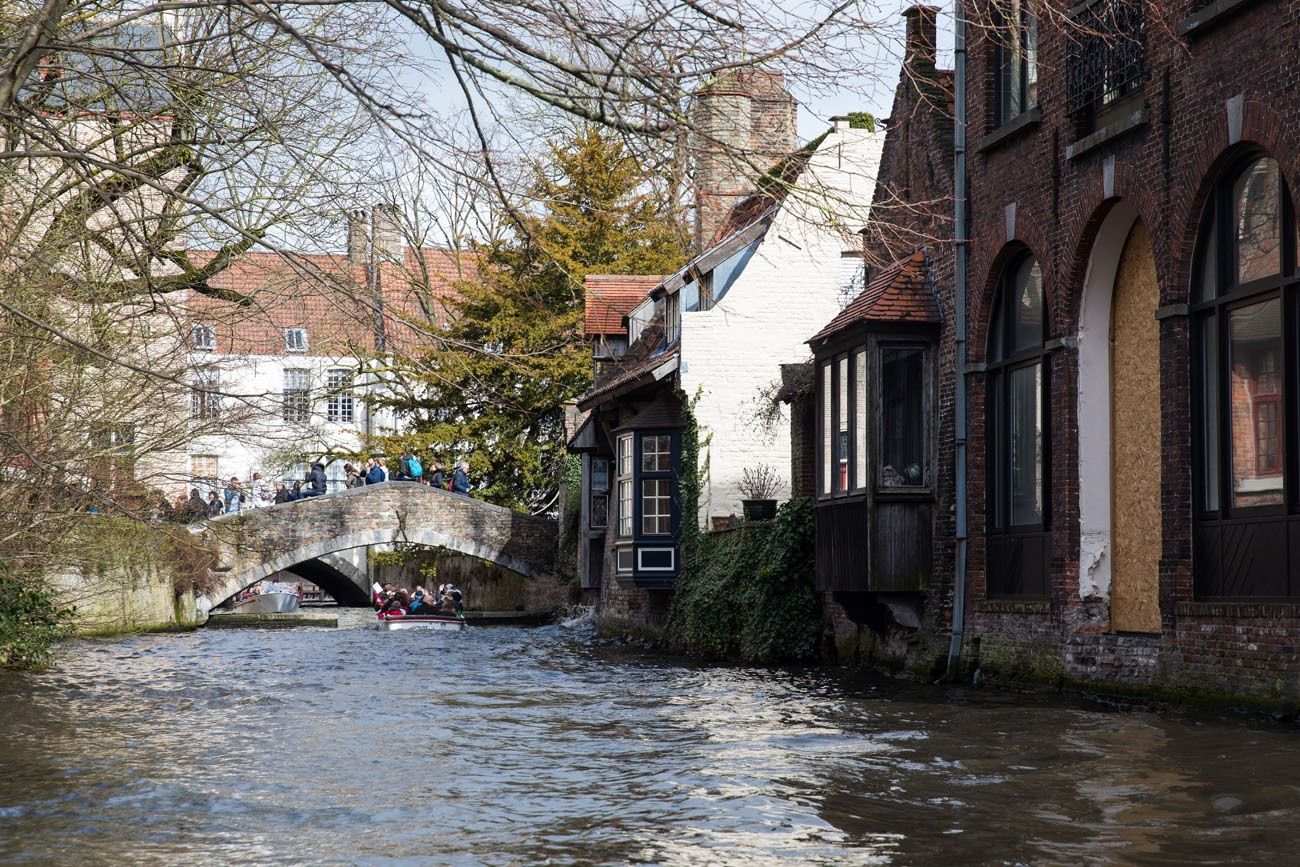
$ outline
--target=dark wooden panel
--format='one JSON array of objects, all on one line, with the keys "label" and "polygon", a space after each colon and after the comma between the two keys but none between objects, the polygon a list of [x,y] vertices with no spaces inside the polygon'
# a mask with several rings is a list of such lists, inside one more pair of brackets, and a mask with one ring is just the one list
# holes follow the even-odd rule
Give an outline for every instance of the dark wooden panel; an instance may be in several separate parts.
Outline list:
[{"label": "dark wooden panel", "polygon": [[868,578],[869,589],[879,591],[919,591],[927,587],[932,568],[931,517],[930,503],[922,501],[878,502],[875,511],[875,525],[873,529],[873,569]]},{"label": "dark wooden panel", "polygon": [[1221,533],[1219,524],[1197,524],[1194,530],[1193,566],[1195,594],[1198,598],[1211,598],[1215,596],[1220,583],[1219,573]]},{"label": "dark wooden panel", "polygon": [[865,500],[819,503],[815,515],[815,577],[817,589],[821,591],[867,591],[870,559],[867,506]]},{"label": "dark wooden panel", "polygon": [[1281,518],[1244,522],[1225,522],[1219,526],[1220,537],[1217,550],[1210,552],[1210,559],[1198,564],[1198,585],[1206,598],[1280,598],[1289,596],[1290,588],[1286,520]]},{"label": "dark wooden panel", "polygon": [[990,598],[1023,597],[1040,598],[1048,595],[1048,573],[1047,554],[1048,534],[1041,532],[1019,534],[996,534],[988,537],[986,562],[987,592]]}]

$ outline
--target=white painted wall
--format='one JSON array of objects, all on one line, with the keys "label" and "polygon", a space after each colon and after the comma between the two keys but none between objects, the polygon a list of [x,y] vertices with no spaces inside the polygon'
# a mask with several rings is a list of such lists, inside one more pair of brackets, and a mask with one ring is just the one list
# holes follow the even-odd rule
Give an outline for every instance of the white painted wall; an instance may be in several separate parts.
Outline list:
[{"label": "white painted wall", "polygon": [[710,469],[701,497],[699,521],[705,524],[710,516],[740,514],[742,497],[738,487],[744,469],[766,463],[776,469],[785,483],[780,498],[789,496],[790,446],[788,419],[784,418],[770,430],[760,429],[753,417],[761,392],[779,382],[781,364],[803,362],[812,356],[806,341],[827,324],[842,307],[845,276],[842,253],[862,251],[857,230],[866,223],[879,167],[883,136],[864,130],[836,128],[822,142],[746,268],[723,299],[710,310],[682,314],[681,385],[688,400],[700,394],[695,410],[703,435],[712,437],[706,451]]},{"label": "white painted wall", "polygon": [[1081,598],[1109,599],[1112,568],[1111,516],[1111,452],[1110,327],[1114,284],[1126,240],[1137,218],[1137,213],[1130,204],[1121,201],[1108,213],[1093,244],[1082,291],[1078,336],[1079,379],[1078,394],[1080,501],[1080,565],[1079,590]]},{"label": "white painted wall", "polygon": [[[171,480],[170,494],[174,496],[191,487],[191,457],[197,455],[217,455],[219,479],[224,483],[234,474],[247,485],[256,471],[272,482],[301,479],[302,470],[285,465],[285,455],[304,452],[311,461],[331,451],[351,451],[359,448],[367,419],[365,376],[355,377],[353,423],[334,423],[326,420],[326,372],[331,368],[357,369],[356,358],[310,355],[262,356],[241,356],[194,352],[194,363],[219,370],[222,397],[222,415],[209,426],[213,433],[203,433],[202,426],[184,446],[183,456],[179,452],[168,458],[178,465],[165,475]],[[284,373],[286,368],[308,369],[312,387],[310,420],[304,425],[282,420]],[[391,411],[376,410],[369,416],[373,434],[395,433],[396,422]],[[339,460],[327,465],[327,475],[331,480],[330,489],[341,488],[344,461]]]}]

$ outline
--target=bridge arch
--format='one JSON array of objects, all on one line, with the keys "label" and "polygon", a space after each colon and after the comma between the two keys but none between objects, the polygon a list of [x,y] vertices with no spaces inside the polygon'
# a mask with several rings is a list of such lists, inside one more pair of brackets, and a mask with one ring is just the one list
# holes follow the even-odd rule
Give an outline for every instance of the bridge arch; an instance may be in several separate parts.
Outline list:
[{"label": "bridge arch", "polygon": [[213,576],[220,583],[205,595],[209,604],[216,606],[244,588],[278,572],[316,569],[311,564],[344,550],[383,544],[402,543],[439,547],[495,563],[531,579],[550,575],[553,567],[557,532],[555,520],[521,513],[420,484],[388,482],[215,519],[192,528],[205,536],[218,564]]}]

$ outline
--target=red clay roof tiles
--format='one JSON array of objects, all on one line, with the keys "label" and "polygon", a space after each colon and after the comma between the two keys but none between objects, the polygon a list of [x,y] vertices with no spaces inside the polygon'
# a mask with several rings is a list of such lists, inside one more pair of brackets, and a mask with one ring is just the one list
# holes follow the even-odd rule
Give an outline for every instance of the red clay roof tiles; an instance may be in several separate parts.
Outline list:
[{"label": "red clay roof tiles", "polygon": [[924,252],[917,250],[911,257],[888,268],[875,277],[868,286],[833,319],[808,342],[814,342],[831,336],[858,322],[940,323],[941,317],[937,302],[929,285],[927,264]]},{"label": "red clay roof tiles", "polygon": [[585,333],[590,336],[627,333],[622,319],[643,300],[652,289],[665,279],[661,276],[645,275],[587,275],[584,280],[586,297],[585,306]]}]

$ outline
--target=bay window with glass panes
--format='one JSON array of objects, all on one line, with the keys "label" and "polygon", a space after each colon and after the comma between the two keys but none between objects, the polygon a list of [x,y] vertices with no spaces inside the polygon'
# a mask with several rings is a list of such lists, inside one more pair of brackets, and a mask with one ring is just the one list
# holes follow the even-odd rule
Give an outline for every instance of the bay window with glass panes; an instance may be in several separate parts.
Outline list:
[{"label": "bay window with glass panes", "polygon": [[678,484],[680,472],[680,433],[673,431],[638,431],[618,433],[615,438],[616,506],[615,573],[634,578],[638,585],[672,580],[679,568],[678,543],[681,521]]},{"label": "bay window with glass panes", "polygon": [[1194,483],[1194,581],[1197,597],[1224,599],[1300,599],[1300,486],[1296,480],[1298,387],[1296,341],[1300,333],[1294,209],[1279,164],[1267,155],[1254,152],[1227,170],[1207,202],[1199,233],[1191,292]]},{"label": "bay window with glass panes", "polygon": [[927,326],[894,323],[851,328],[816,347],[817,451],[817,588],[829,591],[916,591],[929,573],[931,512],[933,500],[934,330]]}]

